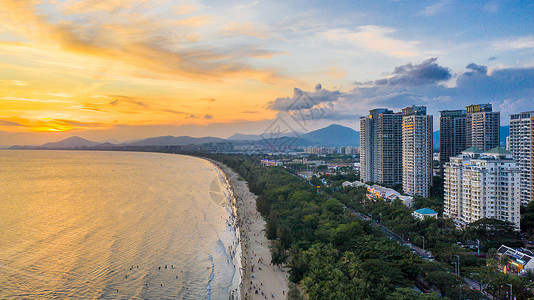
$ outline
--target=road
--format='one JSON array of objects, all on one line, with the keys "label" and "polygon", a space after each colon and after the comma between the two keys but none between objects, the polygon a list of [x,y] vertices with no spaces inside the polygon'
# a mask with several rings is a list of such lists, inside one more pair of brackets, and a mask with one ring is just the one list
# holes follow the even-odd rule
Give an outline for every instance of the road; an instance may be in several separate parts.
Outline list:
[{"label": "road", "polygon": [[379,227],[385,235],[396,241],[401,244],[407,246],[411,248],[415,254],[424,259],[430,259],[433,257],[431,252],[423,249],[412,244],[411,243],[382,225],[377,223],[368,216],[360,212],[353,209],[342,202],[345,208],[349,210],[360,219],[365,220],[372,221],[371,223],[375,227]]}]

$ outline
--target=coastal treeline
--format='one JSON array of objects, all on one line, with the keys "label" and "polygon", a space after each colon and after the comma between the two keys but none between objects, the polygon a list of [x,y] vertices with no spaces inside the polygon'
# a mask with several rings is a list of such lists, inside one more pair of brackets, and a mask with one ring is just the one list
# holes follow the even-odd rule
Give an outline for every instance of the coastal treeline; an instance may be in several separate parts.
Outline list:
[{"label": "coastal treeline", "polygon": [[[359,219],[336,198],[280,167],[262,167],[249,157],[243,156],[212,154],[208,156],[225,164],[237,171],[248,182],[250,190],[258,196],[257,207],[266,220],[266,236],[273,241],[271,249],[273,263],[288,266],[291,281],[301,284],[310,299],[431,299],[438,298],[438,294],[421,294],[414,291],[414,283],[432,272],[446,272],[438,265],[426,266],[432,263],[422,260],[408,249],[386,238],[367,221]],[[469,293],[467,288],[464,294]]]}]

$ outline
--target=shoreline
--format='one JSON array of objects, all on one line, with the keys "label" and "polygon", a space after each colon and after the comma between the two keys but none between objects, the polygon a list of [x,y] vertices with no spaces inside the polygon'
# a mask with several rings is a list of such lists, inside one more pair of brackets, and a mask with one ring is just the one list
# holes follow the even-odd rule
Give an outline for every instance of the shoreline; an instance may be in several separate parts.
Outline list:
[{"label": "shoreline", "polygon": [[228,225],[234,233],[235,241],[235,245],[228,246],[228,254],[232,259],[234,266],[234,271],[231,283],[228,289],[228,293],[229,299],[242,299],[241,295],[241,291],[243,275],[242,264],[243,264],[242,257],[242,249],[241,238],[242,234],[237,222],[238,218],[238,215],[234,191],[226,173],[223,170],[219,164],[212,160],[207,158],[205,159],[216,168],[218,175],[221,188],[225,198],[229,205],[230,210],[229,212],[230,216],[226,221]]},{"label": "shoreline", "polygon": [[[240,289],[240,297],[235,299],[287,299],[288,285],[288,274],[282,270],[277,266],[271,265],[271,256],[269,247],[272,243],[266,238],[265,231],[265,221],[261,215],[256,209],[256,195],[250,192],[246,181],[238,181],[239,175],[233,170],[227,166],[217,161],[207,158],[202,158],[213,164],[217,168],[224,174],[225,180],[229,189],[230,199],[234,216],[234,228],[239,237],[236,252],[241,255],[241,262],[239,272],[241,276],[239,285]],[[237,288],[233,285],[229,287],[229,292]]]}]

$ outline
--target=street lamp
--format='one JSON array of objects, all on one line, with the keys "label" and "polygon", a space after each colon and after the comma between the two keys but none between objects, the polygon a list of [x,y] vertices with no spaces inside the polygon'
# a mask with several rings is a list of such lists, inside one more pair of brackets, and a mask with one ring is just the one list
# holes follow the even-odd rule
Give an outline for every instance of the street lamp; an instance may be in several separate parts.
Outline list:
[{"label": "street lamp", "polygon": [[460,276],[460,260],[458,255],[453,255],[456,256],[457,260],[457,275]]},{"label": "street lamp", "polygon": [[505,284],[510,286],[510,299],[513,299],[512,292],[512,284],[507,283]]},{"label": "street lamp", "polygon": [[424,249],[425,247],[425,239],[423,235],[422,237],[423,241],[422,246],[423,252],[426,250]]}]

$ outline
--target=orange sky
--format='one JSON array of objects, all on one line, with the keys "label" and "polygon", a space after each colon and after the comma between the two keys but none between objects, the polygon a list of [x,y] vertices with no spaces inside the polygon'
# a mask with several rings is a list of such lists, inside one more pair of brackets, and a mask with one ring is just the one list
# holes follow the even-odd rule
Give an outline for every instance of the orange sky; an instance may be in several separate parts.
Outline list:
[{"label": "orange sky", "polygon": [[[10,132],[53,132],[58,131],[108,129],[116,125],[180,125],[236,122],[242,120],[255,121],[274,117],[275,112],[265,109],[265,104],[291,88],[296,82],[283,75],[276,68],[261,64],[273,55],[266,50],[250,48],[226,50],[215,45],[200,45],[202,27],[211,22],[210,15],[192,14],[200,8],[192,4],[166,6],[174,11],[166,17],[158,18],[142,12],[156,6],[157,1],[115,0],[111,1],[32,1],[2,0],[1,18],[5,20],[0,35],[4,38],[0,45],[0,104],[0,130]],[[253,35],[252,29],[244,25],[228,25],[219,36],[238,34]]]},{"label": "orange sky", "polygon": [[[468,64],[486,68],[488,76],[495,70],[517,70],[534,66],[534,33],[531,24],[532,9],[519,4],[509,7],[448,1],[412,2],[383,0],[339,1],[332,2],[291,0],[251,1],[152,0],[0,0],[0,146],[18,143],[35,144],[76,135],[101,141],[143,138],[158,135],[229,136],[235,132],[260,134],[281,111],[272,108],[284,101],[293,101],[295,87],[322,97],[312,109],[327,110],[323,118],[305,131],[335,122],[358,129],[358,116],[377,106],[397,109],[412,104],[428,105],[433,114],[444,108],[459,109],[466,103],[454,97],[464,93],[442,87],[454,87]],[[438,56],[440,68],[453,75],[443,79],[426,81],[424,86],[382,86],[374,84],[380,79],[399,75],[398,71],[417,69],[421,63]],[[484,94],[472,101],[493,101],[506,115],[524,107],[526,89],[516,96],[507,94],[489,98]],[[313,90],[319,82],[324,90]]]}]

